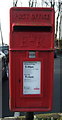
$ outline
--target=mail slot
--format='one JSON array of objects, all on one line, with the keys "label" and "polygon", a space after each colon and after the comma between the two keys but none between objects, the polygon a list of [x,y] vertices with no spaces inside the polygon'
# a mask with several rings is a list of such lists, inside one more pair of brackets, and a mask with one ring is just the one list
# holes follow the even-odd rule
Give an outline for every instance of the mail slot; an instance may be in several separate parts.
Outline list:
[{"label": "mail slot", "polygon": [[28,8],[14,7],[10,9],[10,31],[9,58],[9,89],[10,95],[9,99],[10,109],[13,111],[27,111],[25,112],[31,111],[49,111],[52,109],[53,87],[53,79],[54,61],[54,9],[50,8]]}]

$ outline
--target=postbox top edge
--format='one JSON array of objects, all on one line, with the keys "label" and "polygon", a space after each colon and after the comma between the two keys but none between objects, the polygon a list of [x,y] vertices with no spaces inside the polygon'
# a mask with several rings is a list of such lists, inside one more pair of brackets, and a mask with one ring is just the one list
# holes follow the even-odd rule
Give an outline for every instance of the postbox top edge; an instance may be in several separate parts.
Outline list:
[{"label": "postbox top edge", "polygon": [[54,9],[49,7],[50,8],[44,7],[12,7],[11,6],[10,11],[16,10],[14,11],[25,10],[36,10],[34,11],[38,10],[39,11],[41,10],[44,11],[42,10],[47,11],[54,11]]}]

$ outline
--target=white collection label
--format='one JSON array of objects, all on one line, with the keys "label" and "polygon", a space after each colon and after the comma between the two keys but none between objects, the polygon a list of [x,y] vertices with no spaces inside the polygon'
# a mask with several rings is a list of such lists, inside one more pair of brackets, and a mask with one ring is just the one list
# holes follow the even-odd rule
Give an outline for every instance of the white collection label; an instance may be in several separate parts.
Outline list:
[{"label": "white collection label", "polygon": [[41,66],[41,62],[39,61],[25,61],[27,62],[23,62],[23,94],[40,94],[40,80]]}]

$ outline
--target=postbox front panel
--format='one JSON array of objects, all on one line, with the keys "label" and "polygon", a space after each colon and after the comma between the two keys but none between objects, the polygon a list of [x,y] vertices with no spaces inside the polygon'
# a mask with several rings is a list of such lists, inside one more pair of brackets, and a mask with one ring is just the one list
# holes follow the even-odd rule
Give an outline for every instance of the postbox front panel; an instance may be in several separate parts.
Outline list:
[{"label": "postbox front panel", "polygon": [[52,102],[53,84],[53,75],[54,57],[54,51],[53,53],[54,45],[54,10],[51,8],[11,8],[10,13],[10,38],[9,57],[9,70],[10,70],[9,74],[10,80],[9,79],[10,95],[10,109],[13,111],[50,111],[52,107]]}]

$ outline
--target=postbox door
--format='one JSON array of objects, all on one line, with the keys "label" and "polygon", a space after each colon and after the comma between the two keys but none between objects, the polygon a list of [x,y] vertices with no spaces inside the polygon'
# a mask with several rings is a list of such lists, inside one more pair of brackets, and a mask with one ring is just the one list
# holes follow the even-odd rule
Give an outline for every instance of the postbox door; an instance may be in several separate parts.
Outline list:
[{"label": "postbox door", "polygon": [[[46,111],[50,109],[51,109],[52,101],[51,103],[52,99],[52,88],[53,80],[52,82],[53,70],[53,65],[52,67],[53,59],[53,52],[49,53],[51,52],[43,52],[45,53],[41,52],[38,52],[36,58],[29,58],[29,52],[23,51],[20,52],[16,52],[16,55],[15,52],[12,52],[12,57],[13,55],[11,62],[12,60],[12,65],[14,62],[14,68],[12,72],[16,73],[15,74],[13,77],[14,81],[13,85],[14,89],[13,93],[11,94],[13,94],[13,98],[15,97],[14,107],[18,108],[18,109],[20,108],[23,112],[23,108],[26,112],[29,108],[30,112],[32,110],[38,111],[37,110],[39,111],[42,110]],[[33,66],[35,68],[32,68]],[[31,79],[29,77],[30,75]],[[14,61],[15,58],[15,63]],[[15,91],[15,96],[14,94]],[[29,68],[30,66],[31,68]],[[36,85],[37,83],[37,87]],[[29,81],[30,80],[32,81]]]}]

